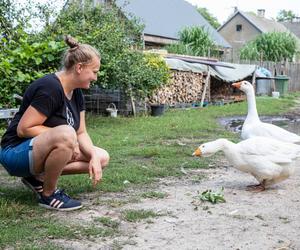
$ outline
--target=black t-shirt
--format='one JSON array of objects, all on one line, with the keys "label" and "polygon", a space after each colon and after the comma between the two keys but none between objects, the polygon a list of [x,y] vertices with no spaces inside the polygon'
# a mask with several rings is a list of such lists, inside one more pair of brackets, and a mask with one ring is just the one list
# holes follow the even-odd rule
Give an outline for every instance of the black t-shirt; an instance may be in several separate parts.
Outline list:
[{"label": "black t-shirt", "polygon": [[71,101],[65,96],[63,88],[58,77],[54,74],[49,74],[31,83],[25,92],[22,103],[19,110],[11,122],[1,141],[1,147],[4,148],[8,146],[15,146],[27,139],[25,138],[20,138],[17,134],[17,127],[20,120],[26,110],[30,105],[47,117],[46,121],[42,124],[48,127],[55,127],[55,126],[67,124],[71,126],[77,131],[80,125],[80,112],[85,109],[84,98],[81,89],[74,89]]}]

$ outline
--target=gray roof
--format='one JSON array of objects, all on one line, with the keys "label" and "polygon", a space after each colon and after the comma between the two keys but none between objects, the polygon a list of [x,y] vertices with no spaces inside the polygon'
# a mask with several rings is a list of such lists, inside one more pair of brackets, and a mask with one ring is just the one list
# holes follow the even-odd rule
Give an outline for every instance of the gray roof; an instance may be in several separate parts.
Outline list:
[{"label": "gray roof", "polygon": [[300,22],[282,22],[283,25],[293,33],[299,38],[300,38]]},{"label": "gray roof", "polygon": [[183,0],[116,0],[117,7],[120,7],[127,17],[130,18],[130,14],[132,14],[140,19],[145,26],[144,33],[150,35],[159,36],[174,39],[179,39],[179,32],[184,28],[194,26],[204,26],[206,30],[218,46],[230,48],[231,46],[201,15],[197,10],[196,7]]},{"label": "gray roof", "polygon": [[283,25],[280,23],[273,20],[268,19],[263,17],[260,17],[250,12],[246,12],[238,10],[231,16],[228,19],[218,30],[221,30],[226,24],[232,20],[235,16],[240,15],[242,16],[247,20],[257,29],[262,33],[275,32],[289,32],[287,28]]}]

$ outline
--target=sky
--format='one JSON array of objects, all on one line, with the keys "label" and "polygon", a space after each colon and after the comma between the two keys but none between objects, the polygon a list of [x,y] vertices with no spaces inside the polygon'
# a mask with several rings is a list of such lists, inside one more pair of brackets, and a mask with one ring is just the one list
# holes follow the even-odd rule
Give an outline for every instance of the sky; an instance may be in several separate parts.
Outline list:
[{"label": "sky", "polygon": [[298,16],[300,16],[300,4],[299,0],[185,0],[194,5],[199,7],[203,7],[207,8],[212,15],[217,18],[222,25],[233,12],[235,6],[237,6],[239,10],[244,11],[251,11],[256,13],[258,9],[265,9],[265,18],[272,18],[276,19],[278,12],[283,9],[287,10],[291,10]]}]

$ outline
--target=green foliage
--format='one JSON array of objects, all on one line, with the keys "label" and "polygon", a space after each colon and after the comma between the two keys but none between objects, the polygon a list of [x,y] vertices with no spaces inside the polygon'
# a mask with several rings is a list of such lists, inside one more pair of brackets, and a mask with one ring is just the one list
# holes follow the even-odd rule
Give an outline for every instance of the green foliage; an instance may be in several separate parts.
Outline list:
[{"label": "green foliage", "polygon": [[198,56],[207,56],[209,57],[217,54],[217,48],[215,44],[211,38],[210,38],[209,34],[203,27],[195,26],[193,27],[188,27],[183,29],[179,34],[180,39],[178,44],[174,44],[166,47],[169,52],[172,53],[191,55]]},{"label": "green foliage", "polygon": [[277,21],[280,22],[284,22],[288,21],[292,22],[297,16],[292,10],[286,10],[282,9],[284,10],[280,10],[276,18]]},{"label": "green foliage", "polygon": [[223,190],[224,192],[224,188],[220,189],[222,190],[214,191],[210,190],[206,190],[199,195],[199,199],[202,201],[208,201],[214,204],[219,203],[227,202],[225,201]]},{"label": "green foliage", "polygon": [[297,51],[296,40],[294,36],[289,33],[285,32],[272,32],[268,33],[265,33],[259,36],[254,40],[246,44],[241,50],[240,55],[241,59],[256,60],[270,61],[279,62],[285,60],[292,60]]},{"label": "green foliage", "polygon": [[[19,39],[11,39],[1,38],[6,45],[0,52],[1,80],[0,85],[1,89],[1,93],[5,98],[1,98],[0,107],[12,105],[11,94],[16,92],[21,94],[26,86],[35,79],[47,73],[56,71],[60,65],[60,59],[61,53],[64,47],[62,43],[53,41],[62,41],[64,35],[69,34],[76,38],[82,43],[87,43],[97,48],[101,54],[101,67],[97,84],[107,88],[119,88],[123,89],[134,96],[144,97],[151,93],[154,89],[167,82],[169,75],[169,71],[164,61],[156,56],[150,56],[134,50],[132,48],[141,48],[141,42],[140,35],[143,28],[136,20],[128,20],[121,15],[118,9],[113,6],[93,5],[94,1],[88,0],[77,0],[68,2],[60,13],[55,12],[55,3],[48,1],[45,5],[39,4],[33,7],[30,12],[31,17],[38,18],[46,25],[41,32],[28,34],[25,31],[25,26],[17,32]],[[153,64],[156,59],[157,63]]]},{"label": "green foliage", "polygon": [[218,29],[220,27],[220,23],[218,22],[217,18],[212,15],[208,10],[209,9],[205,8],[198,7],[197,10],[215,29]]},{"label": "green foliage", "polygon": [[41,42],[30,42],[29,37],[26,33],[21,33],[20,31],[18,42],[14,40],[6,40],[6,45],[0,51],[0,90],[1,94],[0,107],[11,106],[15,103],[11,96],[14,92],[22,95],[26,87],[34,80],[49,72],[56,71],[60,63],[61,54],[64,48],[64,43],[52,41],[52,39]]}]

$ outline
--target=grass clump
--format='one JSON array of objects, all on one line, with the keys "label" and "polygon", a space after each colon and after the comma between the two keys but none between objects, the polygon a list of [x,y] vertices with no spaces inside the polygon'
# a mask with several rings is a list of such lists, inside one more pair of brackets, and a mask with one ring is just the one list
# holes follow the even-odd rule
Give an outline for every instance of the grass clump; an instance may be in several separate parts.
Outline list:
[{"label": "grass clump", "polygon": [[141,197],[145,198],[149,198],[162,199],[166,197],[167,195],[166,193],[153,191],[149,191],[149,192],[142,193],[141,196]]},{"label": "grass clump", "polygon": [[153,218],[154,218],[162,215],[151,210],[146,210],[142,209],[140,210],[136,210],[128,209],[130,210],[125,210],[122,212],[123,218],[127,221],[132,222],[136,222],[144,219]]}]

